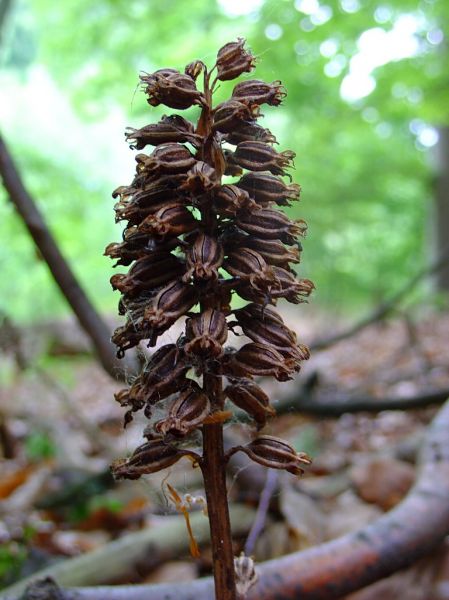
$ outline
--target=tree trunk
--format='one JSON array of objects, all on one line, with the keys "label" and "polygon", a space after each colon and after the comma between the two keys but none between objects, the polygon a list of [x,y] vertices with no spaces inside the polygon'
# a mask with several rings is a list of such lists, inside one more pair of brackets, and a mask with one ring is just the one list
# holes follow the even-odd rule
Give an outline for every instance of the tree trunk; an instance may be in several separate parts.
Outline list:
[{"label": "tree trunk", "polygon": [[[438,167],[435,190],[435,223],[434,227],[435,235],[435,246],[434,251],[437,256],[441,255],[448,247],[449,239],[448,233],[449,231],[449,127],[441,127],[439,130],[439,141],[437,147],[437,163]],[[445,266],[438,271],[436,275],[436,281],[437,289],[447,292],[449,291],[449,261],[446,261]]]}]

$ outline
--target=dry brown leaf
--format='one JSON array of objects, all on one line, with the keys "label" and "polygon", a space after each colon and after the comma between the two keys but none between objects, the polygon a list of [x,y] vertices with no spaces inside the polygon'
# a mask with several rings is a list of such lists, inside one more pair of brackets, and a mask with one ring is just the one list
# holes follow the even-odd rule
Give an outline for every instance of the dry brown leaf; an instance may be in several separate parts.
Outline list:
[{"label": "dry brown leaf", "polygon": [[327,516],[326,533],[326,539],[332,539],[358,529],[379,517],[382,513],[378,507],[364,503],[352,490],[348,490],[340,495],[336,500]]},{"label": "dry brown leaf", "polygon": [[402,500],[412,485],[415,478],[415,469],[410,465],[393,458],[374,458],[363,464],[355,465],[350,471],[350,477],[357,494],[365,501],[379,506],[384,510],[389,510]]},{"label": "dry brown leaf", "polygon": [[274,523],[270,522],[265,528],[263,532],[259,537],[256,543],[255,548],[254,555],[257,563],[280,557],[289,552],[290,542],[287,524],[279,522]]},{"label": "dry brown leaf", "polygon": [[0,499],[5,499],[27,480],[30,475],[37,469],[36,465],[29,465],[24,467],[20,467],[9,473],[3,475],[0,481]]},{"label": "dry brown leaf", "polygon": [[292,552],[304,549],[317,544],[324,540],[324,527],[325,517],[317,501],[312,499],[308,496],[294,488],[290,483],[286,482],[281,486],[279,501],[280,505],[280,509],[285,519],[288,528],[289,538],[289,551]]},{"label": "dry brown leaf", "polygon": [[195,563],[191,561],[187,562],[181,561],[169,561],[157,568],[150,574],[144,578],[144,582],[149,584],[173,582],[184,582],[195,580],[197,577],[197,571]]}]

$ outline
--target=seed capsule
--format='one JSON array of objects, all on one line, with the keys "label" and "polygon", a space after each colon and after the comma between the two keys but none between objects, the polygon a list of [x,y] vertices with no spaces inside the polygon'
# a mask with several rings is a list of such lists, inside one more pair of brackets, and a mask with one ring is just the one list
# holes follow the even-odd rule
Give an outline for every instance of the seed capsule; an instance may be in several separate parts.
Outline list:
[{"label": "seed capsule", "polygon": [[289,244],[295,244],[297,235],[304,235],[307,227],[305,221],[301,220],[293,222],[283,213],[278,210],[264,209],[261,209],[239,216],[236,221],[238,227],[250,235],[271,240],[279,240],[284,243]]},{"label": "seed capsule", "polygon": [[275,240],[270,240],[260,239],[249,236],[241,243],[246,247],[248,247],[258,252],[265,260],[269,265],[286,266],[290,263],[300,263],[300,252],[298,247],[286,248],[282,242]]},{"label": "seed capsule", "polygon": [[[246,307],[235,311],[238,323],[241,327],[245,335],[255,342],[267,345],[273,347],[281,354],[285,357],[298,358],[299,362],[299,356],[304,356],[304,350],[300,354],[296,342],[296,334],[285,326],[277,313],[271,310],[261,311],[259,305],[251,304]],[[259,312],[267,313],[260,316]]]},{"label": "seed capsule", "polygon": [[143,149],[146,145],[153,145],[166,144],[172,142],[179,142],[177,143],[189,142],[196,143],[193,124],[177,114],[168,116],[164,115],[158,123],[151,124],[139,129],[127,128],[125,135],[127,141],[131,143],[131,148],[139,150]]},{"label": "seed capsule", "polygon": [[210,190],[218,185],[218,178],[216,170],[206,163],[202,161],[197,161],[187,173],[187,178],[180,187],[184,190],[188,190],[192,195],[200,195],[210,191]]},{"label": "seed capsule", "polygon": [[197,77],[203,72],[206,67],[204,63],[200,60],[195,60],[188,64],[185,68],[185,74],[192,78],[192,79],[196,81]]},{"label": "seed capsule", "polygon": [[232,93],[232,97],[242,102],[250,105],[254,104],[259,105],[265,103],[273,106],[277,106],[281,104],[283,98],[287,95],[284,87],[282,86],[280,81],[275,81],[270,84],[260,80],[247,80],[239,83],[235,86]]},{"label": "seed capsule", "polygon": [[159,433],[164,436],[168,434],[181,437],[186,435],[195,428],[199,427],[210,413],[210,403],[208,398],[196,384],[192,382],[191,386],[181,393],[171,406],[167,418],[156,423],[154,428]]},{"label": "seed capsule", "polygon": [[248,192],[255,201],[262,206],[266,206],[272,202],[274,202],[279,205],[289,205],[289,200],[294,200],[298,198],[300,193],[300,186],[297,184],[291,184],[287,185],[280,179],[271,175],[263,173],[247,173],[235,184],[240,188]]},{"label": "seed capsule", "polygon": [[145,367],[142,373],[136,380],[130,390],[131,393],[136,385],[136,391],[142,388],[144,396],[145,402],[153,404],[175,392],[185,388],[189,383],[185,376],[190,367],[183,352],[174,344],[168,344],[163,346],[155,352]]},{"label": "seed capsule", "polygon": [[172,465],[184,456],[191,453],[179,449],[173,446],[168,445],[161,440],[154,440],[145,443],[138,447],[128,459],[116,460],[110,468],[115,479],[137,479],[146,474],[150,474],[166,468]]},{"label": "seed capsule", "polygon": [[285,298],[290,302],[296,304],[307,301],[305,299],[310,295],[315,288],[313,282],[307,279],[296,279],[295,274],[280,267],[274,266],[273,269],[274,274],[279,287],[271,289],[271,294],[272,298]]},{"label": "seed capsule", "polygon": [[257,424],[258,429],[262,428],[266,423],[267,418],[274,415],[275,411],[270,405],[269,398],[262,389],[249,379],[241,379],[238,383],[227,386],[225,390],[226,396],[237,406],[249,414],[254,419]]},{"label": "seed capsule", "polygon": [[159,238],[164,238],[167,236],[178,236],[192,231],[197,228],[198,223],[189,210],[183,205],[178,202],[173,202],[162,207],[154,214],[150,214],[138,227],[138,231],[145,234],[151,234]]},{"label": "seed capsule", "polygon": [[188,285],[179,280],[169,284],[162,289],[156,296],[149,307],[145,310],[144,317],[147,324],[152,327],[161,332],[165,331],[169,327],[180,317],[189,311],[192,306],[197,302],[197,292],[194,286]]},{"label": "seed capsule", "polygon": [[181,198],[172,192],[172,197],[164,200],[160,200],[144,208],[141,208],[135,199],[125,204],[121,202],[117,203],[114,207],[116,214],[116,222],[123,220],[128,220],[128,226],[139,225],[148,217],[167,207],[168,205],[179,204],[181,200]]},{"label": "seed capsule", "polygon": [[145,396],[144,389],[137,382],[129,389],[124,389],[114,395],[116,401],[123,407],[132,407],[124,414],[124,429],[133,419],[133,414],[142,409],[145,405]]},{"label": "seed capsule", "polygon": [[247,454],[251,459],[260,464],[269,468],[283,469],[295,475],[302,475],[304,472],[303,465],[310,465],[312,461],[308,455],[302,452],[297,453],[292,446],[281,439],[271,436],[266,435],[257,438],[245,446],[243,446],[237,448]]},{"label": "seed capsule", "polygon": [[104,254],[106,256],[108,256],[113,259],[118,259],[114,266],[122,265],[124,266],[128,266],[137,258],[141,257],[144,253],[140,250],[136,251],[134,250],[128,249],[125,243],[109,243],[105,249]]},{"label": "seed capsule", "polygon": [[249,248],[240,248],[237,250],[229,252],[228,257],[224,262],[223,267],[233,276],[249,282],[251,286],[260,291],[266,291],[276,284],[273,271],[261,255],[261,254]]},{"label": "seed capsule", "polygon": [[218,72],[218,80],[225,81],[234,79],[245,72],[249,72],[255,67],[255,58],[244,48],[245,40],[240,38],[235,42],[227,43],[218,51],[216,64]]},{"label": "seed capsule", "polygon": [[238,177],[242,175],[243,171],[242,167],[238,165],[236,161],[234,161],[234,152],[228,149],[223,150],[223,154],[225,161],[225,166],[224,175]]},{"label": "seed capsule", "polygon": [[273,376],[280,381],[285,381],[291,379],[290,375],[296,370],[296,363],[294,359],[284,357],[275,349],[267,345],[259,343],[249,343],[240,348],[228,361],[225,365],[225,374],[234,375],[238,377],[252,377]]},{"label": "seed capsule", "polygon": [[176,143],[170,143],[157,146],[151,155],[140,154],[136,155],[135,159],[137,163],[137,173],[152,174],[158,173],[169,174],[183,173],[195,165],[195,159],[190,152],[184,145]]},{"label": "seed capsule", "polygon": [[171,202],[179,201],[180,197],[177,189],[173,189],[167,185],[162,184],[160,181],[145,186],[134,193],[131,200],[141,209],[153,209],[152,212],[156,212],[155,206],[160,206],[162,202],[170,203]]},{"label": "seed capsule", "polygon": [[196,317],[189,318],[186,323],[186,336],[189,341],[184,347],[186,354],[194,354],[204,359],[217,358],[223,354],[223,344],[227,341],[228,330],[225,315],[220,311],[209,308]]},{"label": "seed capsule", "polygon": [[224,253],[222,245],[215,238],[200,232],[193,242],[186,253],[187,269],[182,279],[186,284],[192,277],[194,281],[218,280],[218,268],[223,264]]},{"label": "seed capsule", "polygon": [[292,151],[276,152],[270,145],[257,141],[246,141],[238,144],[232,158],[233,162],[243,168],[253,171],[269,171],[275,175],[286,175],[285,168],[292,166],[292,162],[296,154]]},{"label": "seed capsule", "polygon": [[163,104],[171,108],[180,109],[184,109],[188,108],[194,104],[200,104],[203,100],[203,94],[196,88],[195,81],[188,75],[179,73],[176,69],[161,69],[149,75],[141,75],[140,79],[143,85],[144,92],[148,95],[147,102],[152,106],[156,106]]},{"label": "seed capsule", "polygon": [[138,345],[141,340],[144,339],[142,332],[137,330],[135,323],[127,323],[126,325],[116,328],[110,340],[118,347],[117,354],[117,358],[123,358],[125,354],[125,351]]},{"label": "seed capsule", "polygon": [[244,141],[258,141],[270,144],[274,144],[278,142],[270,130],[262,127],[255,123],[251,122],[252,123],[242,123],[226,135],[226,141],[231,144],[236,145]]},{"label": "seed capsule", "polygon": [[235,129],[240,127],[250,121],[261,116],[257,107],[250,107],[243,103],[237,100],[229,100],[218,105],[214,112],[213,123],[213,130],[225,133],[230,133]]},{"label": "seed capsule", "polygon": [[219,213],[228,216],[233,216],[242,211],[249,211],[253,210],[257,207],[256,203],[252,200],[247,192],[231,184],[225,184],[218,188],[214,196],[214,205]]},{"label": "seed capsule", "polygon": [[150,290],[163,285],[179,277],[184,271],[184,265],[173,255],[167,252],[155,252],[150,255],[137,260],[129,271],[127,275],[117,274],[112,276],[110,281],[113,288],[131,296],[135,296],[144,290]]}]

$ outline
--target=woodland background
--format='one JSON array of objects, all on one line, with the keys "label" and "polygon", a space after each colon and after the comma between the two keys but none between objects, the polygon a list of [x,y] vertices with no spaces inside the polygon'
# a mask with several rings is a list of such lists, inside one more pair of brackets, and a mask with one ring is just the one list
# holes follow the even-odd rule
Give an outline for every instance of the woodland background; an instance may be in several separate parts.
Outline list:
[{"label": "woodland background", "polygon": [[[111,261],[102,254],[107,243],[120,240],[121,226],[114,223],[112,190],[131,181],[136,163],[123,135],[126,126],[138,127],[157,120],[163,111],[149,108],[137,87],[138,73],[166,66],[181,68],[195,57],[213,65],[218,47],[241,36],[259,58],[256,77],[268,81],[281,80],[289,94],[281,108],[264,107],[265,122],[280,142],[278,149],[292,149],[297,153],[294,180],[302,185],[302,200],[287,210],[292,217],[305,219],[310,224],[299,273],[317,284],[311,302],[294,308],[279,305],[289,324],[314,351],[297,382],[267,387],[281,414],[269,429],[315,457],[313,471],[299,485],[285,478],[271,484],[271,504],[249,546],[258,562],[315,546],[372,522],[400,502],[414,481],[416,456],[435,407],[449,396],[448,308],[449,154],[449,3],[445,0],[385,0],[163,0],[0,0],[0,130],[23,180],[84,290],[113,331],[118,297],[110,290]],[[162,478],[114,487],[107,466],[139,441],[143,427],[139,419],[122,434],[122,411],[112,399],[121,384],[102,371],[7,194],[0,185],[0,450],[2,474],[0,485],[0,582],[7,586],[41,568],[104,547],[103,565],[68,567],[75,580],[57,579],[62,585],[188,580],[210,572],[206,520],[195,514],[196,531],[203,553],[201,561],[186,560],[188,543],[182,518],[171,549],[155,547],[154,560],[145,564],[131,537],[127,547],[128,562],[120,570],[109,554],[110,542],[161,524],[158,515],[177,512],[162,492]],[[449,599],[449,550],[439,545],[438,551],[384,587],[351,596],[351,600],[406,597],[418,600]],[[232,480],[230,499],[256,509],[266,476],[250,477]],[[175,470],[170,480],[180,492],[201,492],[201,483]],[[236,518],[237,548],[242,550],[250,522]],[[432,515],[447,515],[447,503]],[[217,93],[229,96],[231,82]],[[332,336],[346,331],[339,344]],[[432,477],[436,485],[449,479]]]}]

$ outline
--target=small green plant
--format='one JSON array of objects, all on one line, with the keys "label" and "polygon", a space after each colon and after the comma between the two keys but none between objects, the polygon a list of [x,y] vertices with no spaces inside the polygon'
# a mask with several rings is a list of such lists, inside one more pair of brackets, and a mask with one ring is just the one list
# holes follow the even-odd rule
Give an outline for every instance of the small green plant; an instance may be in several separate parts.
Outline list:
[{"label": "small green plant", "polygon": [[53,441],[47,432],[41,431],[36,431],[27,436],[24,443],[25,454],[30,461],[37,462],[41,460],[53,458],[56,454],[56,447]]}]

